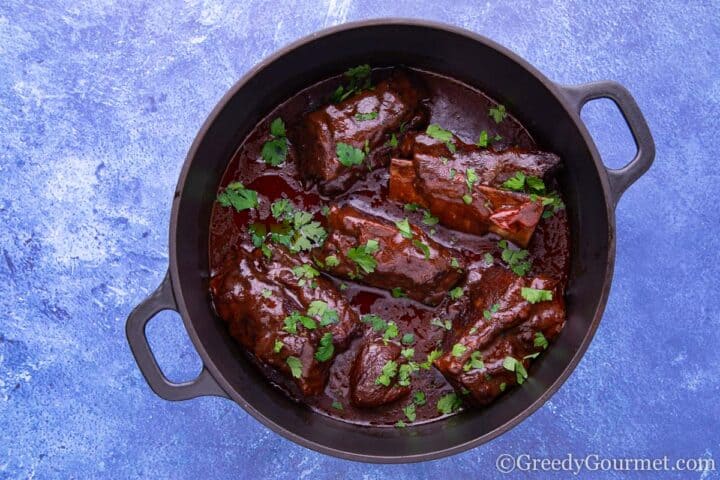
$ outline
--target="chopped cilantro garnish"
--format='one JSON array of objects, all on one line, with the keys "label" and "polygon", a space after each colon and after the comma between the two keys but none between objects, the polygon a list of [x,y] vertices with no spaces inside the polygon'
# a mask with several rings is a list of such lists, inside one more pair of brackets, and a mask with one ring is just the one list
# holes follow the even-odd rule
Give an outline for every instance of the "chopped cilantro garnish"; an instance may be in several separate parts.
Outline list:
[{"label": "chopped cilantro garnish", "polygon": [[477,147],[483,147],[483,148],[488,146],[488,133],[486,130],[482,130],[476,143]]},{"label": "chopped cilantro garnish", "polygon": [[432,366],[433,362],[442,356],[442,350],[435,349],[430,352],[427,356],[426,361],[420,364],[419,367],[428,370]]},{"label": "chopped cilantro garnish", "polygon": [[286,360],[287,365],[290,367],[292,376],[295,378],[300,378],[302,373],[302,369],[303,365],[300,359],[294,356],[289,356]]},{"label": "chopped cilantro garnish", "polygon": [[452,413],[456,411],[460,408],[462,402],[455,392],[443,396],[438,400],[437,405],[437,410],[444,414],[448,414]]},{"label": "chopped cilantro garnish", "polygon": [[404,217],[404,219],[394,222],[400,233],[403,237],[409,239],[413,238],[413,233],[410,226],[408,219]]},{"label": "chopped cilantro garnish", "polygon": [[516,373],[517,384],[523,384],[526,379],[528,378],[528,374],[522,362],[510,356],[506,356],[503,362],[503,366],[505,369]]},{"label": "chopped cilantro garnish", "polygon": [[[315,269],[312,265],[308,264],[303,264],[292,268],[292,271],[298,280],[298,285],[303,286],[308,282],[320,275],[319,271]],[[313,284],[310,285],[314,288]]]},{"label": "chopped cilantro garnish", "polygon": [[272,296],[272,291],[268,289],[263,289],[261,293],[264,298],[268,298]]},{"label": "chopped cilantro garnish", "polygon": [[437,326],[438,327],[443,328],[449,331],[452,330],[452,322],[449,320],[442,320],[436,317],[431,320],[431,325]]},{"label": "chopped cilantro garnish", "polygon": [[333,337],[332,332],[328,332],[323,335],[319,342],[319,345],[315,353],[315,357],[318,361],[323,362],[329,360],[332,356],[334,352]]},{"label": "chopped cilantro garnish", "polygon": [[300,323],[306,328],[312,330],[317,328],[317,324],[314,319],[300,314],[298,311],[293,311],[291,315],[284,317],[284,325],[283,330],[289,333],[293,334],[297,334],[297,324]]},{"label": "chopped cilantro garnish", "polygon": [[472,197],[470,194],[466,194],[462,196],[462,197],[463,202],[468,205],[472,203]]},{"label": "chopped cilantro garnish", "polygon": [[414,212],[421,208],[421,206],[415,203],[406,203],[404,206],[404,210],[410,212]]},{"label": "chopped cilantro garnish", "polygon": [[473,185],[478,181],[478,177],[474,168],[468,168],[466,172],[466,184],[469,192],[473,191],[472,190]]},{"label": "chopped cilantro garnish", "polygon": [[507,384],[504,382],[502,382],[499,387],[501,392],[504,392],[506,390]]},{"label": "chopped cilantro garnish", "polygon": [[391,294],[393,298],[402,298],[407,297],[407,296],[400,287],[396,287],[391,290]]},{"label": "chopped cilantro garnish", "polygon": [[232,206],[237,212],[253,208],[258,207],[257,193],[256,191],[245,188],[241,182],[233,182],[228,184],[225,190],[217,196],[217,201],[224,207]]},{"label": "chopped cilantro garnish", "polygon": [[506,109],[504,105],[500,104],[496,107],[490,108],[488,112],[493,119],[496,123],[500,123],[507,115]]},{"label": "chopped cilantro garnish", "polygon": [[371,87],[371,80],[370,76],[371,72],[371,68],[368,64],[364,64],[349,69],[344,73],[344,77],[350,81],[346,86],[341,85],[336,89],[331,98],[334,103],[340,102],[346,99],[350,96],[361,91]]},{"label": "chopped cilantro garnish", "polygon": [[271,213],[274,218],[282,221],[287,215],[291,215],[294,211],[294,207],[292,203],[289,199],[281,199],[276,201],[271,204]]},{"label": "chopped cilantro garnish", "polygon": [[413,401],[417,406],[421,406],[425,404],[426,402],[426,396],[424,392],[422,391],[415,391],[413,395]]},{"label": "chopped cilantro garnish", "polygon": [[401,356],[402,356],[407,359],[412,359],[414,356],[415,351],[414,348],[406,348],[401,350]]},{"label": "chopped cilantro garnish", "polygon": [[401,343],[404,345],[410,345],[415,342],[414,334],[410,333],[404,333],[401,339]]},{"label": "chopped cilantro garnish", "polygon": [[392,360],[388,360],[382,368],[380,377],[379,375],[375,381],[375,384],[384,386],[389,387],[391,382],[393,378],[397,376],[398,370],[398,364]]},{"label": "chopped cilantro garnish", "polygon": [[463,370],[467,372],[473,369],[484,369],[484,363],[482,359],[482,355],[480,351],[475,351],[471,353],[470,361],[469,359],[464,365]]},{"label": "chopped cilantro garnish", "polygon": [[409,386],[411,382],[411,373],[419,368],[417,366],[413,361],[409,363],[400,365],[399,370],[398,381],[398,385],[403,386]]},{"label": "chopped cilantro garnish", "polygon": [[464,345],[459,343],[455,343],[452,348],[451,353],[454,357],[460,357],[467,351],[467,347]]},{"label": "chopped cilantro garnish", "polygon": [[426,261],[430,258],[430,249],[428,245],[416,239],[413,239],[412,242],[415,247],[423,254]]},{"label": "chopped cilantro garnish", "polygon": [[360,149],[344,143],[338,142],[336,145],[336,153],[339,163],[346,167],[350,167],[361,164],[365,157],[365,153]]},{"label": "chopped cilantro garnish", "polygon": [[540,348],[547,349],[549,345],[549,343],[545,336],[544,336],[542,332],[536,332],[534,336],[534,346]]},{"label": "chopped cilantro garnish", "polygon": [[281,340],[277,339],[274,341],[273,352],[275,353],[279,353],[283,347],[285,345],[284,344]]},{"label": "chopped cilantro garnish", "polygon": [[494,259],[493,255],[489,253],[485,253],[484,258],[484,260],[487,265],[491,265],[494,263]]},{"label": "chopped cilantro garnish", "polygon": [[340,263],[338,257],[335,255],[330,255],[325,258],[325,265],[328,267],[334,267],[339,265]]},{"label": "chopped cilantro garnish", "polygon": [[354,262],[365,273],[372,273],[375,269],[377,265],[377,262],[373,256],[379,249],[379,245],[377,240],[368,240],[365,245],[360,245],[357,247],[350,248],[347,253],[347,257]]},{"label": "chopped cilantro garnish", "polygon": [[327,302],[319,300],[313,300],[310,304],[306,315],[319,317],[321,326],[326,326],[337,322],[339,318],[338,312],[336,310],[329,308]]},{"label": "chopped cilantro garnish", "polygon": [[545,301],[550,301],[553,299],[553,295],[552,291],[548,290],[537,289],[524,287],[521,290],[521,296],[530,303],[533,304]]},{"label": "chopped cilantro garnish", "polygon": [[409,404],[403,408],[403,412],[409,421],[411,422],[415,421],[416,417],[416,408],[415,404],[411,403],[412,404]]},{"label": "chopped cilantro garnish", "polygon": [[364,323],[367,323],[371,325],[374,331],[384,331],[387,327],[387,323],[384,319],[377,315],[373,314],[366,314],[361,317],[361,321]]},{"label": "chopped cilantro garnish", "polygon": [[364,121],[375,120],[378,116],[378,112],[376,111],[371,111],[373,112],[360,113],[356,113],[354,116],[356,120],[360,121]]},{"label": "chopped cilantro garnish", "polygon": [[393,425],[397,428],[404,428],[407,426],[405,422],[403,420],[399,420]]},{"label": "chopped cilantro garnish", "polygon": [[455,177],[457,172],[456,171],[454,168],[451,168],[449,171],[449,177],[451,180]]},{"label": "chopped cilantro garnish", "polygon": [[337,410],[343,410],[344,408],[342,403],[338,401],[333,401],[331,405],[332,407],[333,408]]},{"label": "chopped cilantro garnish", "polygon": [[450,266],[453,268],[459,269],[460,267],[460,265],[458,260],[456,257],[452,257],[451,259]]},{"label": "chopped cilantro garnish", "polygon": [[497,245],[502,249],[501,256],[502,258],[516,275],[523,276],[527,274],[530,270],[532,265],[530,260],[525,260],[529,255],[528,250],[518,249],[511,249],[508,242],[505,240],[501,240]]},{"label": "chopped cilantro garnish", "polygon": [[392,148],[396,148],[398,145],[398,140],[395,134],[393,134],[395,133],[391,134],[391,138],[386,142],[386,145],[390,146]]},{"label": "chopped cilantro garnish", "polygon": [[523,359],[533,359],[537,358],[540,354],[540,352],[537,352],[527,355],[524,356]]},{"label": "chopped cilantro garnish", "polygon": [[464,293],[464,291],[462,287],[456,287],[451,290],[450,289],[449,295],[452,300],[456,300],[460,298]]},{"label": "chopped cilantro garnish", "polygon": [[395,338],[399,335],[399,331],[397,325],[392,321],[391,321],[387,323],[387,326],[383,335],[383,340],[386,342],[391,339]]},{"label": "chopped cilantro garnish", "polygon": [[443,128],[436,124],[429,124],[426,130],[426,134],[435,139],[445,143],[447,148],[452,153],[456,152],[456,147],[453,141],[453,134],[448,130],[443,129]]},{"label": "chopped cilantro garnish", "polygon": [[264,143],[261,151],[261,155],[266,164],[273,166],[279,166],[285,161],[288,151],[288,142],[286,136],[285,126],[283,120],[278,117],[270,124],[270,133],[274,138]]},{"label": "chopped cilantro garnish", "polygon": [[437,225],[440,220],[436,217],[433,216],[429,211],[425,210],[423,213],[423,217],[422,222],[429,227],[432,227],[433,225]]}]

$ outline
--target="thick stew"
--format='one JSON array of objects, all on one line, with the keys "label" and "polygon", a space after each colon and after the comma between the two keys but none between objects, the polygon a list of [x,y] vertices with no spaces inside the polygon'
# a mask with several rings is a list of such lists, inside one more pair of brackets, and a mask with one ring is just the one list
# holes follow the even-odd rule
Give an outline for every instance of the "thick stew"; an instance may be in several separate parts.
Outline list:
[{"label": "thick stew", "polygon": [[210,292],[215,310],[249,358],[274,385],[309,408],[344,421],[366,425],[406,427],[485,405],[528,380],[533,361],[550,347],[566,322],[564,296],[569,260],[569,226],[556,179],[563,163],[557,155],[539,149],[529,132],[505,108],[478,91],[450,78],[406,68],[375,69],[362,65],[299,92],[268,115],[244,140],[225,172],[212,213],[210,235]]}]

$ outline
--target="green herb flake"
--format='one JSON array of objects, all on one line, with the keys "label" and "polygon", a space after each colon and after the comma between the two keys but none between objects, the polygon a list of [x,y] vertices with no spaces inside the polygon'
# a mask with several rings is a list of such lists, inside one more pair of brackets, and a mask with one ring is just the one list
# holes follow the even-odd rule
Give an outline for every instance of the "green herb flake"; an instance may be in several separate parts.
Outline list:
[{"label": "green herb flake", "polygon": [[317,328],[317,324],[315,320],[309,317],[302,315],[297,311],[293,311],[291,315],[284,317],[284,325],[283,330],[289,333],[293,334],[297,334],[297,327],[298,323],[302,324],[306,329],[313,330]]},{"label": "green herb flake", "polygon": [[540,352],[537,352],[527,355],[524,356],[523,359],[536,359],[540,354]]},{"label": "green herb flake", "polygon": [[429,246],[419,240],[413,238],[412,242],[415,247],[424,255],[425,260],[426,260],[430,259],[431,253]]},{"label": "green herb flake", "polygon": [[377,266],[377,262],[373,256],[373,254],[377,252],[379,248],[379,244],[377,240],[368,240],[366,244],[351,248],[347,251],[347,257],[355,263],[364,273],[368,274],[373,272]]},{"label": "green herb flake", "polygon": [[289,216],[292,216],[294,212],[294,207],[292,203],[289,199],[281,199],[276,201],[271,204],[271,213],[274,218],[281,221],[285,219]]},{"label": "green herb flake", "polygon": [[445,143],[447,148],[451,153],[455,153],[456,147],[453,141],[453,134],[448,130],[443,129],[443,128],[436,124],[429,124],[426,130],[426,134],[435,139]]},{"label": "green herb flake", "polygon": [[548,290],[537,289],[524,287],[521,290],[521,296],[530,303],[533,304],[546,301],[550,301],[553,299],[553,295],[552,291]]},{"label": "green herb flake", "polygon": [[526,379],[528,378],[528,374],[522,362],[510,356],[506,356],[503,361],[503,366],[506,370],[511,371],[516,373],[517,384],[523,384]]},{"label": "green herb flake", "polygon": [[315,353],[315,359],[322,362],[329,360],[332,356],[334,352],[333,337],[332,332],[326,332],[320,340],[319,345]]},{"label": "green herb flake", "polygon": [[438,400],[436,409],[441,413],[444,414],[450,414],[456,411],[460,408],[462,402],[455,392],[443,396]]},{"label": "green herb flake", "polygon": [[384,319],[377,315],[373,314],[366,314],[361,317],[361,321],[364,323],[370,324],[373,330],[378,332],[387,329],[387,323]]},{"label": "green herb flake", "polygon": [[320,275],[319,271],[309,264],[303,264],[292,268],[293,273],[299,281],[298,282],[298,286],[303,286],[310,280],[314,279]]},{"label": "green herb flake", "polygon": [[435,360],[439,359],[442,355],[443,354],[442,350],[435,349],[430,352],[427,356],[426,361],[420,364],[420,368],[422,368],[426,370],[429,370]]},{"label": "green herb flake", "polygon": [[424,224],[428,226],[432,226],[436,225],[439,221],[438,217],[433,216],[429,211],[425,210],[423,213],[423,218],[422,220],[423,224]]},{"label": "green herb flake", "polygon": [[464,292],[463,288],[461,287],[456,287],[451,290],[450,289],[449,295],[452,300],[456,300],[463,296]]},{"label": "green herb flake", "polygon": [[392,379],[396,377],[398,372],[398,364],[392,360],[388,360],[382,368],[380,377],[379,375],[375,381],[375,384],[384,386],[389,388]]},{"label": "green herb flake", "polygon": [[387,326],[383,335],[383,341],[387,342],[387,341],[395,338],[399,335],[399,331],[397,325],[393,322],[392,321],[387,323]]},{"label": "green herb flake", "polygon": [[449,331],[452,330],[452,323],[450,320],[446,319],[447,320],[442,320],[436,317],[431,320],[431,325],[439,327]]},{"label": "green herb flake", "polygon": [[220,205],[224,207],[232,206],[238,212],[249,209],[258,207],[257,193],[256,191],[245,188],[241,182],[233,182],[228,184],[225,190],[217,196],[217,200]]},{"label": "green herb flake", "polygon": [[484,258],[484,262],[489,266],[493,264],[494,263],[494,259],[493,255],[489,253],[485,253]]},{"label": "green herb flake", "polygon": [[289,356],[286,360],[287,365],[290,367],[292,376],[295,378],[300,378],[302,374],[302,370],[303,366],[301,360],[294,356]]},{"label": "green herb flake", "polygon": [[450,266],[453,268],[457,269],[461,268],[458,260],[456,257],[452,257],[451,259]]},{"label": "green herb flake", "polygon": [[407,297],[407,296],[400,287],[396,287],[391,290],[391,294],[393,298],[402,298]]},{"label": "green herb flake", "polygon": [[467,347],[464,345],[459,343],[455,343],[452,348],[451,353],[454,357],[460,357],[467,351]]},{"label": "green herb flake", "polygon": [[264,298],[268,298],[272,296],[272,291],[268,289],[263,289],[261,293]]},{"label": "green herb flake", "polygon": [[284,344],[281,340],[277,339],[274,341],[273,352],[275,353],[279,353],[282,349],[284,345]]},{"label": "green herb flake", "polygon": [[478,177],[475,169],[473,168],[468,168],[466,171],[466,184],[469,192],[472,192],[472,188],[474,184],[478,181]]},{"label": "green herb flake", "polygon": [[325,265],[328,267],[335,267],[339,265],[340,263],[338,257],[335,255],[330,255],[325,258]]},{"label": "green herb flake", "polygon": [[548,340],[546,338],[542,332],[536,332],[534,336],[534,346],[540,348],[544,350],[548,348],[549,344]]},{"label": "green herb flake", "polygon": [[476,143],[476,146],[484,148],[488,146],[488,133],[486,130],[482,130]]},{"label": "green herb flake", "polygon": [[270,134],[274,138],[264,143],[264,144],[261,150],[261,155],[266,164],[273,166],[280,166],[286,159],[288,151],[288,141],[286,137],[286,131],[284,123],[282,119],[278,117],[271,122],[270,129]]},{"label": "green herb flake", "polygon": [[342,403],[336,400],[337,401],[333,401],[331,405],[334,409],[342,411],[344,408]]},{"label": "green herb flake", "polygon": [[393,425],[397,428],[404,428],[407,426],[405,422],[403,420],[399,420]]},{"label": "green herb flake", "polygon": [[449,177],[451,180],[455,178],[457,172],[456,171],[454,168],[451,168],[449,171]]},{"label": "green herb flake", "polygon": [[393,133],[390,138],[386,143],[386,145],[392,148],[396,148],[398,145],[398,140],[395,134]]},{"label": "green herb flake", "polygon": [[506,390],[507,384],[504,382],[502,382],[499,387],[501,392],[504,392]]},{"label": "green herb flake", "polygon": [[466,194],[462,196],[462,199],[465,204],[469,205],[471,204],[473,199],[471,195],[470,194]]},{"label": "green herb flake", "polygon": [[480,370],[484,368],[484,363],[482,359],[482,355],[480,351],[475,351],[471,353],[470,360],[463,365],[463,370],[467,372],[473,369],[480,369]]},{"label": "green herb flake", "polygon": [[414,348],[406,348],[401,350],[401,356],[407,359],[411,360],[414,356],[415,351]]},{"label": "green herb flake", "polygon": [[347,144],[340,142],[336,143],[336,153],[339,163],[346,167],[350,167],[361,164],[365,158],[365,154],[362,150]]},{"label": "green herb flake", "polygon": [[404,333],[401,339],[401,343],[404,345],[410,345],[414,343],[415,339],[415,338],[413,333]]},{"label": "green herb flake", "polygon": [[354,118],[359,121],[368,121],[377,119],[378,115],[378,111],[371,111],[373,112],[361,113],[359,112],[354,115]]},{"label": "green herb flake", "polygon": [[498,106],[489,109],[488,113],[493,119],[497,124],[503,121],[507,115],[506,109],[504,105],[500,104]]},{"label": "green herb flake", "polygon": [[404,217],[404,219],[394,222],[400,233],[404,238],[411,239],[413,238],[413,233],[410,226],[408,219]]},{"label": "green herb flake", "polygon": [[307,315],[312,316],[317,316],[320,320],[320,326],[326,326],[335,323],[339,320],[338,312],[328,306],[327,302],[319,300],[312,300],[307,311]]},{"label": "green herb flake", "polygon": [[418,406],[423,406],[426,402],[426,394],[422,391],[415,391],[413,395],[413,403],[414,403]]},{"label": "green herb flake", "polygon": [[422,207],[421,206],[415,203],[406,203],[404,206],[404,210],[408,212],[414,212],[420,209]]},{"label": "green herb flake", "polygon": [[502,249],[501,256],[502,260],[506,262],[512,271],[519,276],[525,276],[530,270],[532,265],[531,261],[527,260],[529,253],[527,250],[510,248],[510,244],[505,240],[501,240],[497,245]]},{"label": "green herb flake", "polygon": [[408,420],[411,422],[415,421],[416,417],[416,408],[415,404],[411,403],[412,404],[409,404],[403,408],[403,412]]}]

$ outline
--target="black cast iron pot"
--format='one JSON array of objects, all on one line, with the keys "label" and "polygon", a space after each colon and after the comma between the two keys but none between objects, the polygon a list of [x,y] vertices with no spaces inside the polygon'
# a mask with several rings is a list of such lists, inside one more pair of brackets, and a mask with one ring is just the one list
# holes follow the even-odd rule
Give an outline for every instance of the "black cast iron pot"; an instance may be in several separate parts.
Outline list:
[{"label": "black cast iron pot", "polygon": [[[577,86],[563,86],[553,83],[521,58],[482,36],[450,26],[415,20],[386,19],[347,24],[319,32],[289,45],[251,70],[227,93],[207,119],[188,153],[175,193],[170,228],[170,271],[158,289],[132,312],[126,324],[127,337],[139,367],[153,391],[167,400],[183,400],[205,395],[221,396],[234,400],[259,421],[289,439],[321,452],[353,460],[393,463],[428,460],[460,452],[483,443],[512,428],[540,407],[563,383],[581,359],[601,319],[611,285],[615,251],[614,207],[622,193],[650,167],[654,157],[654,143],[644,118],[629,92],[617,83],[606,81]],[[572,264],[566,298],[568,321],[557,342],[533,365],[529,381],[483,410],[466,412],[448,419],[403,429],[358,427],[323,416],[295,403],[274,387],[244,357],[211,308],[208,292],[208,231],[211,209],[218,185],[228,161],[248,132],[277,105],[303,88],[362,62],[377,66],[402,64],[444,74],[476,87],[507,106],[543,147],[560,155],[566,164],[560,182],[569,213],[572,241]],[[166,309],[178,311],[205,367],[195,381],[179,384],[168,381],[159,369],[145,337],[145,325],[157,312]],[[606,169],[579,114],[584,103],[596,98],[610,98],[618,105],[634,137],[638,153],[623,169]]]}]

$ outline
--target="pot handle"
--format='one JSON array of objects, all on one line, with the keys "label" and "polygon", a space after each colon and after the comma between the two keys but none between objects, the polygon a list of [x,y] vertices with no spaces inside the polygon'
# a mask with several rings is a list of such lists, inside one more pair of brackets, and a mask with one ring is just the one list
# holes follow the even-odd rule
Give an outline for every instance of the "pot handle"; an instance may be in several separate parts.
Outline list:
[{"label": "pot handle", "polygon": [[126,325],[126,334],[131,350],[140,370],[150,387],[157,395],[166,400],[175,401],[191,399],[196,397],[209,395],[227,397],[227,395],[217,383],[205,366],[196,379],[188,382],[176,383],[169,381],[162,372],[151,350],[145,334],[145,329],[148,321],[161,311],[166,310],[178,311],[172,288],[169,272],[165,277],[157,289],[137,306],[128,317]]},{"label": "pot handle", "polygon": [[567,86],[560,86],[565,98],[570,102],[578,115],[586,103],[594,99],[605,98],[612,100],[618,107],[626,122],[632,134],[637,150],[633,159],[623,167],[618,169],[605,168],[614,204],[616,204],[625,190],[649,169],[655,157],[655,145],[647,123],[636,102],[628,90],[619,83],[612,81],[600,81],[586,84]]}]

